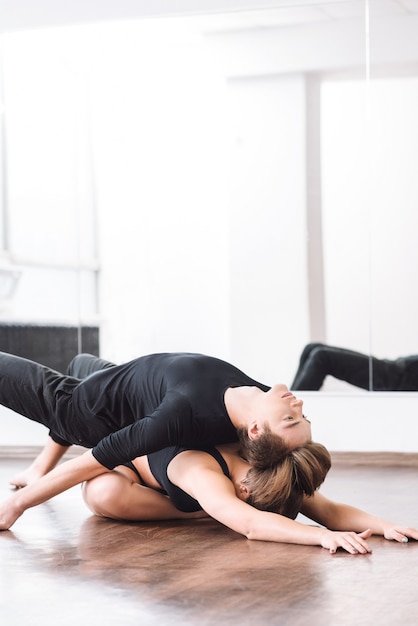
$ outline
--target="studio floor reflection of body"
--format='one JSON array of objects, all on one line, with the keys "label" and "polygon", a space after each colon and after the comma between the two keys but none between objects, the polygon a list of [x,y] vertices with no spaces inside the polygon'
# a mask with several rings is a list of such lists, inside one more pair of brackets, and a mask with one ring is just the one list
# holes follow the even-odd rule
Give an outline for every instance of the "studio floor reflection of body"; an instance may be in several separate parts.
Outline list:
[{"label": "studio floor reflection of body", "polygon": [[[366,556],[353,556],[340,552],[333,556],[322,548],[249,541],[211,520],[147,523],[119,523],[92,516],[82,500],[80,488],[76,487],[45,504],[30,510],[8,531],[0,533],[0,616],[3,624],[74,624],[78,622],[104,625],[117,623],[123,625],[185,624],[256,625],[266,624],[290,626],[306,624],[325,626],[353,624],[369,626],[375,621],[381,625],[415,624],[418,611],[418,593],[412,572],[418,571],[418,543],[394,544],[375,537],[370,540],[374,553]],[[335,464],[327,481],[325,495],[364,506],[373,512],[416,524],[418,517],[418,467],[362,467]],[[7,497],[9,477],[27,462],[0,458],[0,497]]]}]

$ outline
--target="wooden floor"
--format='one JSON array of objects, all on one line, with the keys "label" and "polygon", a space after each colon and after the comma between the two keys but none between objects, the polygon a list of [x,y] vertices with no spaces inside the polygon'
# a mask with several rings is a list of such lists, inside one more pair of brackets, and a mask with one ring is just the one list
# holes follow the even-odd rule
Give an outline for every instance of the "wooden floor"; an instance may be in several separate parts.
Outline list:
[{"label": "wooden floor", "polygon": [[[111,626],[219,625],[326,626],[405,626],[418,624],[418,541],[403,545],[372,538],[371,542],[374,552],[367,556],[353,556],[339,552],[333,556],[321,548],[248,541],[212,521],[163,523],[115,523],[90,516],[77,487],[47,503],[29,511],[17,521],[12,530],[0,533],[0,622],[2,626],[72,625]],[[388,518],[418,526],[418,467],[356,466],[338,463],[332,470],[322,490],[325,495],[354,504]],[[0,459],[0,498],[9,496],[8,478],[27,464],[26,460]]]}]

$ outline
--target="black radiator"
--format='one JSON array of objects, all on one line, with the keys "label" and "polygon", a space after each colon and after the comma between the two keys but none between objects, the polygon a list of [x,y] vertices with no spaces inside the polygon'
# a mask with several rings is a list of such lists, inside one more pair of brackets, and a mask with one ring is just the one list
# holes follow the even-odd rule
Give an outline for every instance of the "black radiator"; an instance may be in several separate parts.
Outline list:
[{"label": "black radiator", "polygon": [[80,352],[86,352],[99,356],[99,328],[95,326],[82,326],[80,330],[78,326],[64,325],[24,324],[0,322],[0,351],[27,358],[62,372],[66,371],[67,366],[74,356]]}]

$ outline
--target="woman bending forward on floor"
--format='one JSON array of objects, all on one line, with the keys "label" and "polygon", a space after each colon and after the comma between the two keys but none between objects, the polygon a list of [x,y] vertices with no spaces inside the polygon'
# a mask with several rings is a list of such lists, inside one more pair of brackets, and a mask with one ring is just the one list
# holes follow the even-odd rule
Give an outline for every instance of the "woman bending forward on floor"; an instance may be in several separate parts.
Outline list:
[{"label": "woman bending forward on floor", "polygon": [[[317,491],[331,466],[329,453],[321,444],[309,443],[291,452],[278,451],[273,434],[270,448],[261,450],[248,441],[248,449],[242,451],[246,458],[251,460],[251,466],[239,453],[238,444],[227,444],[201,451],[182,448],[169,448],[134,460],[130,467],[122,466],[83,483],[83,493],[85,502],[94,514],[112,519],[136,521],[193,518],[209,516],[249,539],[322,546],[334,554],[339,547],[352,554],[365,554],[371,552],[366,540],[373,534],[383,535],[387,539],[405,542],[410,538],[418,539],[418,530],[401,526],[375,517],[355,508],[330,501]],[[299,512],[325,527],[312,526],[293,521]],[[266,464],[265,458],[281,458],[277,463]]]}]

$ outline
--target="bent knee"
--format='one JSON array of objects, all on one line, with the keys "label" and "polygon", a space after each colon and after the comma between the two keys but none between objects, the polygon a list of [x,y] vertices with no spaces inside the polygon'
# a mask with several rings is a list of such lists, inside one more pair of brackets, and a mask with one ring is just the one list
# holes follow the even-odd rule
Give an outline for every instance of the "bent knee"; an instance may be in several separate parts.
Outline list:
[{"label": "bent knee", "polygon": [[323,344],[315,344],[312,349],[309,356],[309,360],[311,361],[318,362],[323,361],[328,358],[328,357],[330,353],[330,348],[327,346]]},{"label": "bent knee", "polygon": [[115,506],[118,501],[120,493],[120,477],[109,472],[92,479],[83,484],[82,490],[84,501],[92,512],[97,515],[111,517],[115,514]]},{"label": "bent knee", "polygon": [[67,367],[66,373],[68,376],[72,376],[77,378],[78,371],[80,366],[80,364],[83,360],[85,356],[84,354],[77,354],[70,362]]}]

